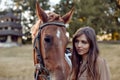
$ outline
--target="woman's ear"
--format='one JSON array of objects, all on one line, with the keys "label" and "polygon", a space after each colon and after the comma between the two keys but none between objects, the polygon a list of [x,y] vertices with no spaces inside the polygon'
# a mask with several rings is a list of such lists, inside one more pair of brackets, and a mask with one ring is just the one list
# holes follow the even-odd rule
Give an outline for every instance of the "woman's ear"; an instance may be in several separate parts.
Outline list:
[{"label": "woman's ear", "polygon": [[70,11],[63,16],[62,17],[63,21],[64,19],[64,23],[69,23],[70,19],[71,20],[74,10],[74,9],[73,7]]},{"label": "woman's ear", "polygon": [[38,18],[44,22],[47,22],[48,21],[48,17],[44,10],[40,7],[38,2],[36,2],[36,11]]}]

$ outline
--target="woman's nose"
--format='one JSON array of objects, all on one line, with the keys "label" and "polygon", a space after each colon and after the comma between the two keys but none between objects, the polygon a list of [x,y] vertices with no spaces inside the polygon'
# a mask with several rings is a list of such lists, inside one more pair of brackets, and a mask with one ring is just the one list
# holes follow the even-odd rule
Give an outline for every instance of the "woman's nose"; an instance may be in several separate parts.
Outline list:
[{"label": "woman's nose", "polygon": [[80,41],[78,44],[78,47],[82,47],[82,43]]}]

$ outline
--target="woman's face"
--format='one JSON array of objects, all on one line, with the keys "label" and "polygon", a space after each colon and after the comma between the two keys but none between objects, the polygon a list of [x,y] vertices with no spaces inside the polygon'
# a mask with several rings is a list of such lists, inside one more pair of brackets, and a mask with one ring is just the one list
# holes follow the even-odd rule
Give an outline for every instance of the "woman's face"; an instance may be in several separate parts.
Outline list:
[{"label": "woman's face", "polygon": [[80,36],[76,38],[75,43],[75,47],[79,55],[83,55],[82,56],[88,53],[90,45],[85,35],[86,34],[84,34],[80,35]]}]

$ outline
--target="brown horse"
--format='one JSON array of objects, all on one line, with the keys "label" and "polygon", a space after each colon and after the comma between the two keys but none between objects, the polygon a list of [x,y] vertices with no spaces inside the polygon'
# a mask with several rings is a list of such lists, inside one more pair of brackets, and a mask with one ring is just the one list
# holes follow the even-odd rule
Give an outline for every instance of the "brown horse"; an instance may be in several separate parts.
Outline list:
[{"label": "brown horse", "polygon": [[70,70],[70,67],[67,62],[65,58],[65,51],[68,41],[68,39],[66,35],[66,31],[65,24],[68,23],[71,18],[73,13],[73,9],[72,9],[62,17],[59,15],[52,12],[47,14],[45,12],[41,7],[40,9],[39,3],[36,3],[36,7],[37,15],[39,19],[39,20],[32,28],[33,45],[33,49],[34,61],[35,66],[38,65],[35,71],[35,80],[67,80],[68,75]]}]

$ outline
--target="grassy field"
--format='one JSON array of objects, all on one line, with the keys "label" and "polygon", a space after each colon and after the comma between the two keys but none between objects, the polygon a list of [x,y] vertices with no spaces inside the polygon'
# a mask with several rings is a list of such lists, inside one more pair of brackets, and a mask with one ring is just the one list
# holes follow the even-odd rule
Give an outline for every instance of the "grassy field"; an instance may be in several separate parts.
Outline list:
[{"label": "grassy field", "polygon": [[[33,58],[32,57],[32,45],[26,45],[24,46],[17,47],[5,48],[0,48],[0,80],[34,80],[33,76],[34,74]],[[120,78],[120,44],[104,44],[100,43],[99,45],[101,53],[101,56],[104,57],[107,61],[110,67],[111,75],[111,80],[119,80]]]}]

